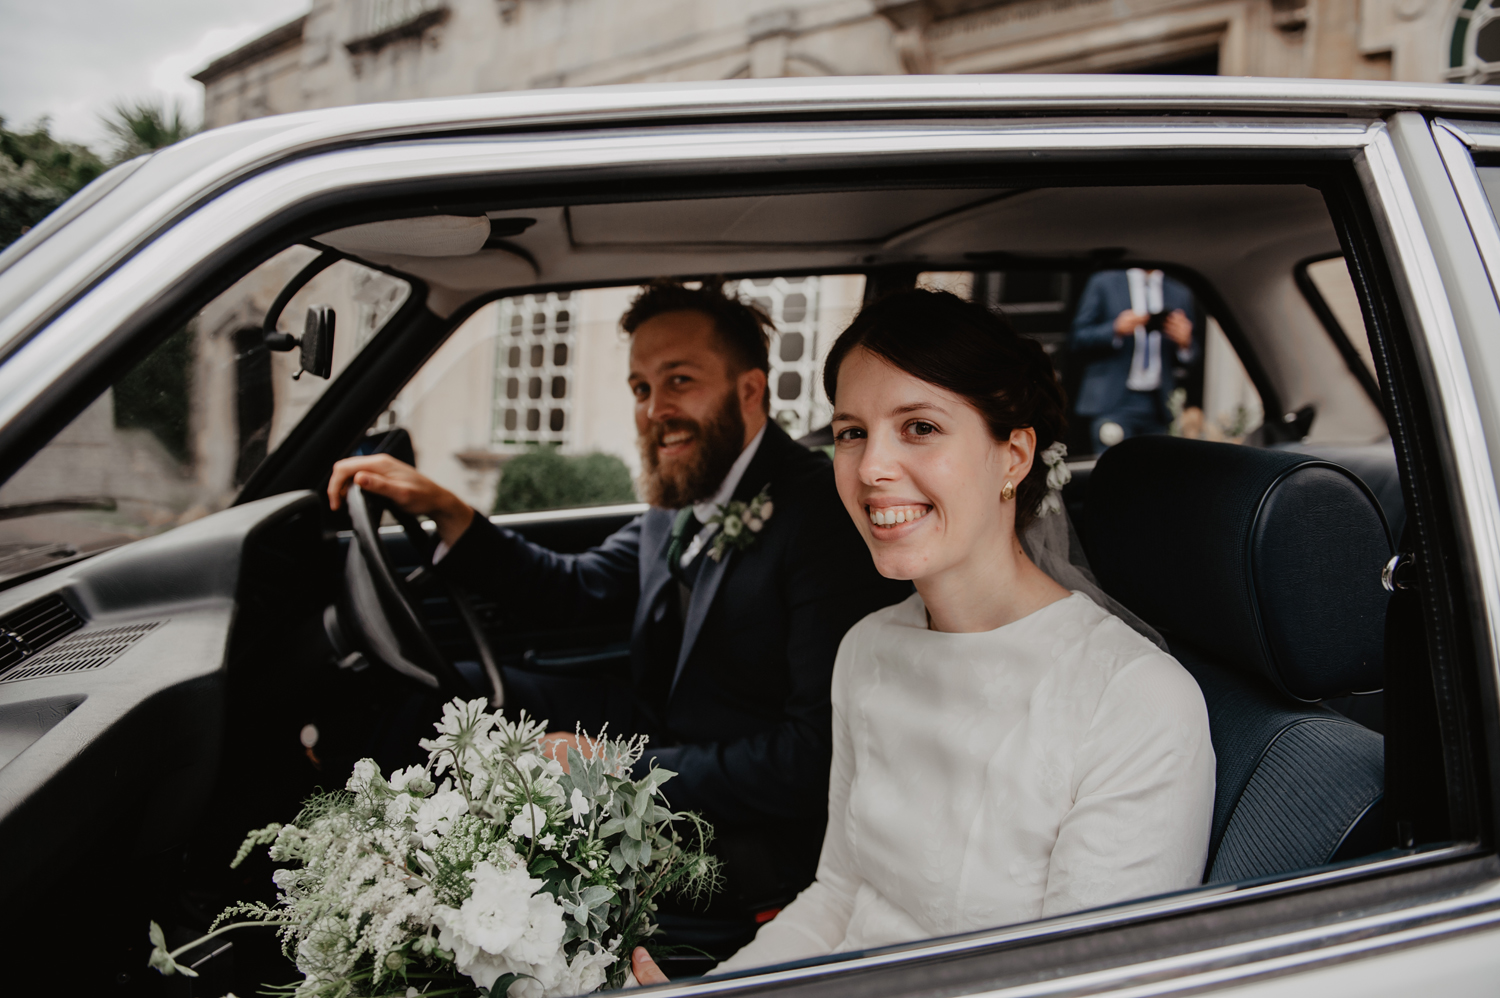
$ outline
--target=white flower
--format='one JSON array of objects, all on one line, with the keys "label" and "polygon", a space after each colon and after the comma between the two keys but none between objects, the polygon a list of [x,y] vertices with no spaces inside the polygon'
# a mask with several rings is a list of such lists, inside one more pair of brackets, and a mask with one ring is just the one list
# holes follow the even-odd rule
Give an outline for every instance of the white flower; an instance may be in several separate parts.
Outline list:
[{"label": "white flower", "polygon": [[[457,909],[438,905],[432,918],[440,930],[439,945],[455,954],[455,967],[478,985],[488,987],[503,973],[532,974],[537,996],[578,993],[555,988],[570,969],[561,949],[565,932],[564,912],[551,895],[537,892],[543,885],[543,881],[529,877],[523,869],[499,870],[487,862],[479,862],[469,875],[474,884],[472,895]],[[515,998],[525,992],[517,986]]]},{"label": "white flower", "polygon": [[754,516],[751,516],[746,519],[745,524],[752,533],[757,533],[763,528],[764,524],[763,520]]},{"label": "white flower", "polygon": [[1056,441],[1042,452],[1041,457],[1042,462],[1048,467],[1047,482],[1049,490],[1059,490],[1071,481],[1072,475],[1065,462],[1067,451],[1066,445],[1060,441]]},{"label": "white flower", "polygon": [[372,780],[380,775],[379,769],[373,760],[366,758],[355,763],[353,771],[345,786],[348,791],[356,793],[361,793],[367,790]]},{"label": "white flower", "polygon": [[762,521],[766,521],[771,518],[773,511],[773,502],[768,499],[760,504],[759,513],[759,517]]},{"label": "white flower", "polygon": [[419,781],[423,783],[428,783],[424,768],[417,765],[413,765],[406,768],[393,771],[390,777],[389,782],[393,790],[397,793],[407,792],[410,784],[414,781]]},{"label": "white flower", "polygon": [[534,803],[528,803],[522,806],[510,824],[510,831],[518,837],[530,838],[544,828],[547,822],[546,812],[538,805]]},{"label": "white flower", "polygon": [[1062,504],[1059,490],[1049,490],[1038,505],[1037,513],[1038,518],[1057,513],[1062,511]]},{"label": "white flower", "polygon": [[449,788],[421,801],[415,816],[415,831],[427,849],[435,848],[440,837],[448,833],[453,819],[469,812],[468,802],[461,794]]},{"label": "white flower", "polygon": [[580,789],[574,787],[570,799],[570,803],[573,821],[577,824],[583,824],[591,809],[591,803],[585,796]]},{"label": "white flower", "polygon": [[733,538],[739,535],[743,528],[743,523],[738,515],[730,514],[724,518],[722,526],[725,536],[729,538]]},{"label": "white flower", "polygon": [[433,762],[434,772],[440,774],[453,764],[455,755],[463,768],[475,768],[476,757],[485,758],[498,749],[487,736],[496,723],[496,716],[486,711],[487,702],[482,698],[466,702],[456,699],[443,705],[443,719],[434,725],[439,734],[438,738],[418,741],[422,748],[435,755]]},{"label": "white flower", "polygon": [[401,825],[407,820],[411,813],[413,801],[409,794],[402,792],[386,803],[384,815],[387,823],[393,826]]}]

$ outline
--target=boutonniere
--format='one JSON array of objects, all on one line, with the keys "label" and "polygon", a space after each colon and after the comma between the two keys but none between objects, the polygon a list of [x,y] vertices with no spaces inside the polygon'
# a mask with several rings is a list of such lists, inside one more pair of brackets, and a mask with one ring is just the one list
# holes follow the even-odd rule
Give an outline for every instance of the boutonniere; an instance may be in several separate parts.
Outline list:
[{"label": "boutonniere", "polygon": [[707,522],[719,525],[720,529],[715,533],[708,554],[716,562],[721,560],[730,548],[743,550],[751,546],[773,513],[773,504],[769,496],[769,484],[748,502],[731,501],[717,507],[717,511]]}]

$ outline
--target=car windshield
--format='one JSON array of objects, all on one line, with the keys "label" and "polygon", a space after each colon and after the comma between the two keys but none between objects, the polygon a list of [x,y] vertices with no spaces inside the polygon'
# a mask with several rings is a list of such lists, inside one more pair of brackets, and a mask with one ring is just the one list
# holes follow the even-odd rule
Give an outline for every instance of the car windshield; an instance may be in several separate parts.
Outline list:
[{"label": "car windshield", "polygon": [[[296,245],[266,260],[163,340],[150,354],[116,381],[0,488],[0,584],[142,537],[153,535],[227,507],[252,473],[281,442],[322,393],[330,381],[300,374],[297,351],[267,351],[261,322],[277,295],[319,253]],[[340,261],[317,275],[290,300],[280,319],[279,328],[301,334],[305,312],[320,305],[332,308],[336,319],[332,374],[335,378],[408,297],[409,283],[350,261]]]}]

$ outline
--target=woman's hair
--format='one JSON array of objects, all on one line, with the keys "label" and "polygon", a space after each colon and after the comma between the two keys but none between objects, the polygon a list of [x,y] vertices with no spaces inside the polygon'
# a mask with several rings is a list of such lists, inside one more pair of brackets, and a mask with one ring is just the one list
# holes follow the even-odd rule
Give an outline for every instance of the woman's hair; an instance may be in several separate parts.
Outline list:
[{"label": "woman's hair", "polygon": [[1016,334],[1001,316],[947,292],[917,289],[890,294],[865,307],[833,345],[824,368],[824,387],[830,402],[834,402],[841,363],[854,349],[862,347],[898,369],[959,396],[981,413],[996,441],[1008,441],[1012,430],[1029,427],[1036,432],[1037,453],[1027,477],[1016,485],[1016,530],[1029,525],[1046,493],[1047,468],[1040,459],[1041,452],[1066,434],[1065,398],[1050,361],[1040,343]]}]

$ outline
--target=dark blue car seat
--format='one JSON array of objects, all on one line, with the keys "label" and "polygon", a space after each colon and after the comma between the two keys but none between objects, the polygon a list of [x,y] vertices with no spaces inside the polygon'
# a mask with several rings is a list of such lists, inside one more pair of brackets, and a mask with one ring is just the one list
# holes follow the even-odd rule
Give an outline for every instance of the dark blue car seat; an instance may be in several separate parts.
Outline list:
[{"label": "dark blue car seat", "polygon": [[1338,465],[1302,454],[1164,437],[1138,437],[1103,453],[1088,482],[1084,531],[1093,568],[1102,587],[1162,632],[1174,654],[1198,681],[1207,703],[1217,764],[1217,792],[1205,882],[1256,879],[1314,867],[1384,849],[1388,843],[1381,805],[1384,769],[1382,736],[1317,703],[1321,700],[1381,689],[1386,593],[1379,579],[1392,547],[1382,509],[1362,480]]}]

